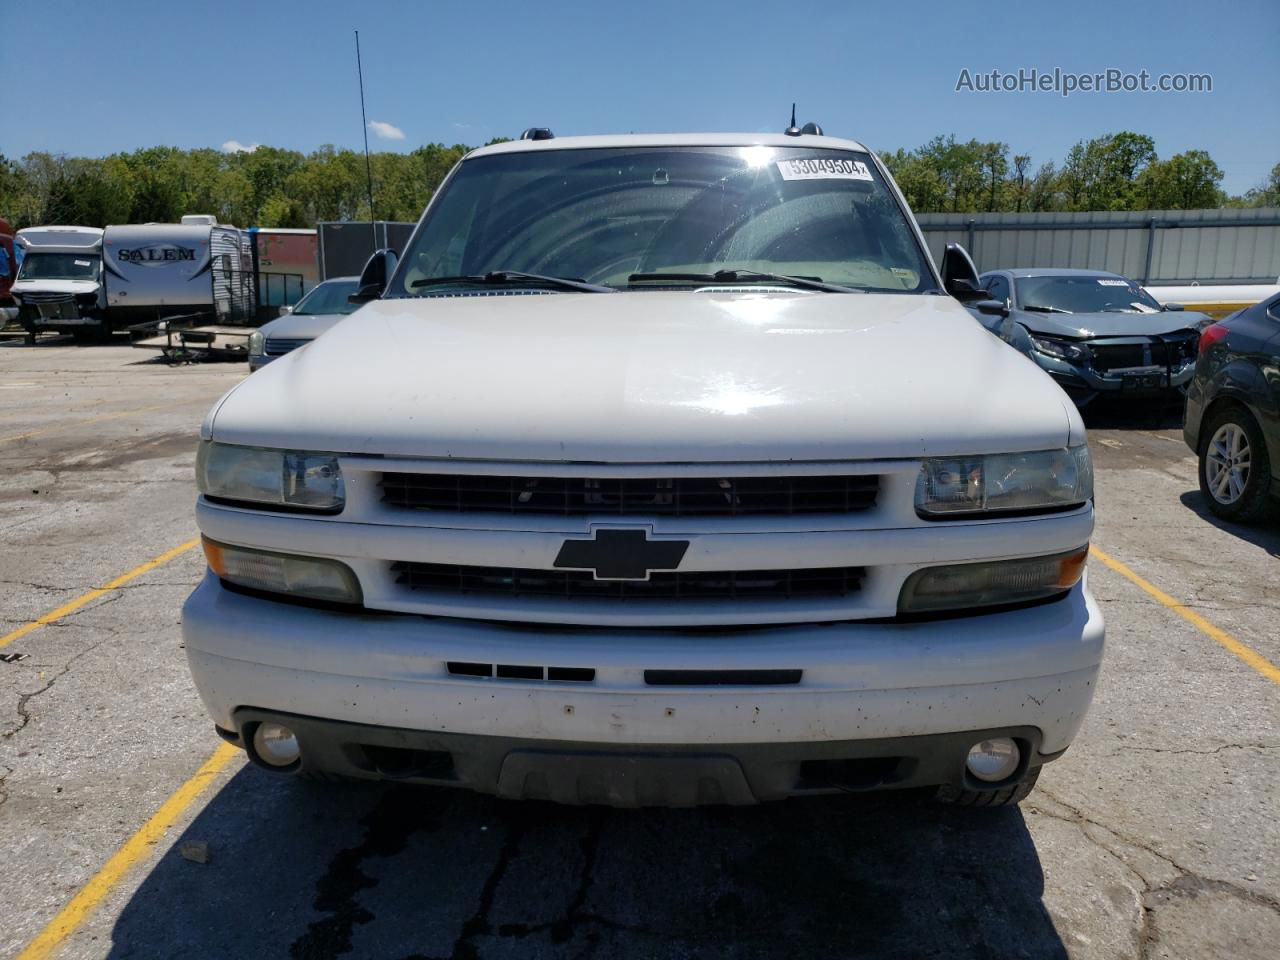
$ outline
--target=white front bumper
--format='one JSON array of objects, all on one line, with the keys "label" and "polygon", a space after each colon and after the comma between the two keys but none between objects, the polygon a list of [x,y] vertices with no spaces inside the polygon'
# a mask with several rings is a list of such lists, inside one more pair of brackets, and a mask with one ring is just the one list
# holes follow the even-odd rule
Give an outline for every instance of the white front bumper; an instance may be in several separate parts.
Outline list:
[{"label": "white front bumper", "polygon": [[[231,730],[233,709],[252,707],[325,719],[426,731],[611,744],[779,743],[900,737],[1020,725],[1040,728],[1043,754],[1059,753],[1071,743],[1091,700],[1103,651],[1104,627],[1100,612],[1082,583],[1061,601],[1016,611],[920,623],[838,623],[711,631],[525,626],[395,614],[347,614],[269,601],[229,592],[210,574],[183,607],[183,634],[195,683],[216,724]],[[645,685],[645,669],[801,669],[802,682],[783,686],[674,687]],[[449,661],[587,668],[596,670],[594,683],[554,683],[457,677],[447,671]]]}]

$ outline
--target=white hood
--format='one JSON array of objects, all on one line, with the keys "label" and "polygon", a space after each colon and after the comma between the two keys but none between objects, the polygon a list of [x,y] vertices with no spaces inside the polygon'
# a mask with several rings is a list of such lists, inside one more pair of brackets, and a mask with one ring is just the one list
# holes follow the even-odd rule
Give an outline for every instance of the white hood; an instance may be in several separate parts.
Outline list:
[{"label": "white hood", "polygon": [[34,292],[60,294],[80,294],[97,293],[101,284],[96,280],[51,279],[36,279],[18,279],[12,286],[12,293],[19,296],[25,292]]},{"label": "white hood", "polygon": [[366,454],[539,461],[687,462],[862,459],[1055,448],[1084,440],[1078,414],[1055,383],[1032,362],[989,334],[952,299],[938,295],[652,292],[399,299],[372,302],[309,346],[266,367],[233,390],[206,420],[205,435],[229,443]]}]

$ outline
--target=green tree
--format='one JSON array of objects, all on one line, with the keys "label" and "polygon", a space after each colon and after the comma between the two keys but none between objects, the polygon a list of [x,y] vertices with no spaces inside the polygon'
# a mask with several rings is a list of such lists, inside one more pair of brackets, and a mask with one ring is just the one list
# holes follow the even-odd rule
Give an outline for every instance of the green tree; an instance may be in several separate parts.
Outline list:
[{"label": "green tree", "polygon": [[1219,207],[1227,199],[1219,187],[1224,174],[1206,151],[1193,150],[1175,155],[1168,160],[1154,163],[1143,172],[1140,184],[1143,206],[1148,209],[1200,209]]},{"label": "green tree", "polygon": [[1134,209],[1139,190],[1138,179],[1142,172],[1156,160],[1154,142],[1148,136],[1127,132],[1121,132],[1079,142],[1070,149],[1063,166],[1059,187],[1069,210],[1117,210]]}]

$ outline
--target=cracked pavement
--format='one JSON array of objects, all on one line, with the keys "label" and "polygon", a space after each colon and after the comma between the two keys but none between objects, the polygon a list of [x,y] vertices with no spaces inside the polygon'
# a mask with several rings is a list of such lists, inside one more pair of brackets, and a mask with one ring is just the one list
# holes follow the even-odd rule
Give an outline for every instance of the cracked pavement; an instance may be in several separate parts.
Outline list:
[{"label": "cracked pavement", "polygon": [[[1089,581],[1107,616],[1109,649],[1095,704],[1076,743],[1017,810],[970,811],[933,807],[914,795],[877,794],[796,801],[745,809],[619,811],[507,803],[468,794],[394,786],[310,784],[270,776],[235,760],[176,828],[112,892],[59,952],[60,957],[504,958],[788,958],[793,957],[1264,958],[1280,943],[1280,689],[1095,559]],[[0,927],[0,957],[14,956],[210,754],[218,742],[188,680],[177,627],[180,603],[202,572],[199,551],[190,551],[5,648],[22,657],[0,665],[0,870],[5,878],[6,920]],[[0,418],[0,436],[34,435],[0,445],[0,633],[25,624],[192,537],[192,473],[197,423],[216,398],[245,374],[238,364],[168,369],[127,348],[0,345]],[[1088,411],[1097,470],[1098,546],[1267,657],[1280,663],[1279,525],[1249,530],[1219,525],[1198,502],[1194,461],[1181,442],[1176,411]],[[207,864],[181,858],[182,843],[207,843]],[[165,408],[76,427],[76,422],[156,406]]]}]

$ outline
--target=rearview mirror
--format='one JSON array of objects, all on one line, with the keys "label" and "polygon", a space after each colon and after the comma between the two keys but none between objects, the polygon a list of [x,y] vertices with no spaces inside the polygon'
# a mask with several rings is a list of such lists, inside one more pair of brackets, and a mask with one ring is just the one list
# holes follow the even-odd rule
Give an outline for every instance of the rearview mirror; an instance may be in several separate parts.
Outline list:
[{"label": "rearview mirror", "polygon": [[989,299],[989,294],[981,288],[976,267],[968,253],[962,245],[954,243],[948,243],[945,248],[940,269],[944,287],[947,293],[964,303]]},{"label": "rearview mirror", "polygon": [[1184,305],[1180,303],[1167,303],[1163,305],[1163,310],[1168,311],[1184,311],[1185,309]]},{"label": "rearview mirror", "polygon": [[398,254],[390,248],[375,250],[362,270],[357,290],[347,298],[351,304],[362,304],[381,297],[385,292],[388,281],[393,272],[398,261]]}]

